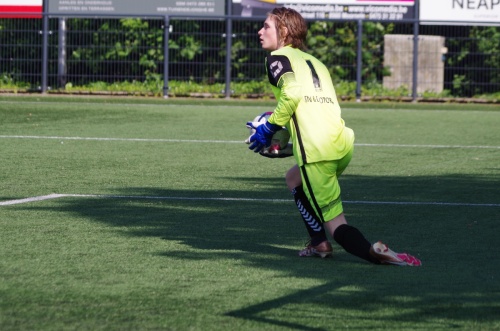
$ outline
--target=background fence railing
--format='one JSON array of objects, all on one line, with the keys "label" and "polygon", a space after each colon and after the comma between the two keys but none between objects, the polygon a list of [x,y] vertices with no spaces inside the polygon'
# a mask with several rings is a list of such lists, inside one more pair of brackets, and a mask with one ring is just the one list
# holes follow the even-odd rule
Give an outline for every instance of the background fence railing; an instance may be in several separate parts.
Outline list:
[{"label": "background fence railing", "polygon": [[[85,92],[142,93],[167,96],[203,93],[226,97],[269,93],[263,62],[266,52],[261,49],[257,34],[265,18],[222,17],[209,19],[172,17],[62,17],[44,14],[42,19],[0,18],[0,88],[6,90],[13,89],[34,92]],[[426,24],[416,21],[353,21],[323,20],[309,21],[308,50],[323,61],[329,68],[340,95],[347,98],[378,97],[402,97],[414,99],[421,97],[452,97],[456,98],[485,97],[500,99],[500,26],[449,26]]]}]

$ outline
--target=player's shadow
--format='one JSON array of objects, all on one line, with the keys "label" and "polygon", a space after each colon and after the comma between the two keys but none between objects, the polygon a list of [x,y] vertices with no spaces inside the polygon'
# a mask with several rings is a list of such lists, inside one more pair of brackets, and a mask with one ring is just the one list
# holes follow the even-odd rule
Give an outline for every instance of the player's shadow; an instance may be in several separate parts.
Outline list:
[{"label": "player's shadow", "polygon": [[[359,311],[359,317],[377,324],[371,313],[385,306],[398,307],[398,313],[386,317],[387,321],[408,323],[424,316],[441,321],[428,324],[434,328],[458,327],[463,320],[499,321],[496,309],[500,303],[497,280],[500,266],[494,263],[499,247],[496,237],[499,229],[498,207],[480,207],[469,204],[499,203],[500,197],[497,178],[466,177],[462,176],[418,177],[405,178],[345,176],[343,180],[345,206],[349,222],[362,230],[370,241],[382,239],[393,245],[411,247],[423,261],[423,268],[404,268],[375,266],[345,253],[337,245],[335,259],[301,259],[296,255],[301,246],[291,247],[290,243],[299,243],[306,233],[290,195],[283,188],[283,179],[239,178],[232,179],[251,185],[266,185],[266,192],[222,190],[184,190],[153,188],[127,188],[116,191],[117,197],[71,199],[63,200],[57,209],[110,225],[125,236],[157,237],[187,245],[194,249],[160,252],[156,254],[183,260],[237,259],[249,267],[273,270],[289,277],[317,280],[321,284],[293,291],[270,300],[262,300],[246,307],[227,311],[226,316],[265,323],[273,326],[301,330],[322,330],[299,321],[301,314],[319,314],[323,311],[332,312]],[[296,320],[283,320],[271,312],[276,309],[293,309],[297,306],[310,306],[312,310],[304,312],[298,311]],[[454,202],[458,205],[382,204],[371,204],[366,201],[387,202]]]}]

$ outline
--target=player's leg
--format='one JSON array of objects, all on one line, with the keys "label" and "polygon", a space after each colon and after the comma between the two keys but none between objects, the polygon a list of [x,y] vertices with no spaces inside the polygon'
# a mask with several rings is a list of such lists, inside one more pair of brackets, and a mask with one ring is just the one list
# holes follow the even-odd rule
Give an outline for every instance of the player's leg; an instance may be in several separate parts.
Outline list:
[{"label": "player's leg", "polygon": [[299,167],[296,165],[286,173],[286,182],[289,189],[292,193],[297,207],[310,237],[310,242],[304,249],[299,252],[299,256],[317,256],[326,257],[332,255],[332,248],[330,243],[328,242],[324,228],[322,223],[316,214],[303,190],[302,181]]},{"label": "player's leg", "polygon": [[371,244],[358,229],[347,224],[344,213],[342,213],[331,220],[325,223],[325,226],[327,230],[338,244],[346,251],[351,254],[372,263],[380,264],[379,260],[370,254]]},{"label": "player's leg", "polygon": [[309,164],[305,165],[302,170],[303,179],[308,199],[315,208],[320,216],[322,221],[326,221],[323,225],[335,241],[348,252],[372,263],[379,263],[377,259],[373,258],[370,254],[371,244],[364,237],[359,230],[347,224],[343,209],[341,198],[341,191],[338,178],[346,168],[352,157],[352,150],[343,159],[339,160]]},{"label": "player's leg", "polygon": [[[348,225],[342,208],[342,204],[340,200],[340,196],[333,195],[330,201],[339,201],[338,205],[323,212],[325,219],[331,219],[324,223],[325,227],[336,242],[348,252],[353,255],[375,264],[391,264],[400,265],[421,266],[420,260],[406,253],[396,253],[389,249],[385,244],[378,242],[372,245],[357,228]],[[330,171],[335,172],[336,176],[331,178],[333,187],[339,187],[338,179],[349,163],[352,156],[352,152],[344,158],[335,163],[332,163]],[[340,188],[332,190],[340,192]]]},{"label": "player's leg", "polygon": [[[372,263],[380,263],[370,253],[371,244],[358,229],[347,224],[343,208],[341,197],[341,191],[338,179],[347,167],[352,159],[353,148],[349,153],[340,160],[318,164],[318,169],[310,171],[322,174],[321,180],[325,188],[316,197],[320,202],[323,216],[325,221],[324,226],[335,241],[349,253]],[[317,180],[317,174],[312,180]],[[313,183],[312,185],[318,186],[318,184]]]},{"label": "player's leg", "polygon": [[407,253],[397,253],[393,251],[386,245],[379,241],[372,245],[363,235],[358,229],[347,224],[344,214],[341,214],[325,223],[325,227],[337,243],[350,253],[365,260],[375,264],[390,264],[404,266],[421,266],[421,261],[417,258]]}]

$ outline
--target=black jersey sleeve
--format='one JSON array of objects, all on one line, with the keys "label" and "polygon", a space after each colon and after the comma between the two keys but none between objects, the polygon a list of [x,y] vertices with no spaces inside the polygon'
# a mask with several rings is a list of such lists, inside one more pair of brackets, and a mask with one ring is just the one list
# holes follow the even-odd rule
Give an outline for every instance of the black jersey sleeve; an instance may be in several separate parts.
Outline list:
[{"label": "black jersey sleeve", "polygon": [[291,64],[287,56],[279,55],[270,55],[266,57],[266,68],[270,84],[274,86],[278,86],[280,78],[286,73],[293,72]]}]

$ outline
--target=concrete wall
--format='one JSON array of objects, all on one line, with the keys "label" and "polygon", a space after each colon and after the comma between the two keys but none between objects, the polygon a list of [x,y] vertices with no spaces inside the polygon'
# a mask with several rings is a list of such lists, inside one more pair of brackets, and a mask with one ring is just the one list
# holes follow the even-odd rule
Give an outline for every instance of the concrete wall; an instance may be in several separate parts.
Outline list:
[{"label": "concrete wall", "polygon": [[[384,66],[390,70],[391,75],[383,78],[383,87],[390,89],[396,89],[402,86],[407,87],[411,92],[413,79],[413,35],[384,35]],[[445,38],[440,36],[419,36],[418,53],[418,78],[417,93],[430,92],[434,92],[438,93],[443,91],[444,81],[444,65],[443,56],[447,51],[445,47]]]}]

